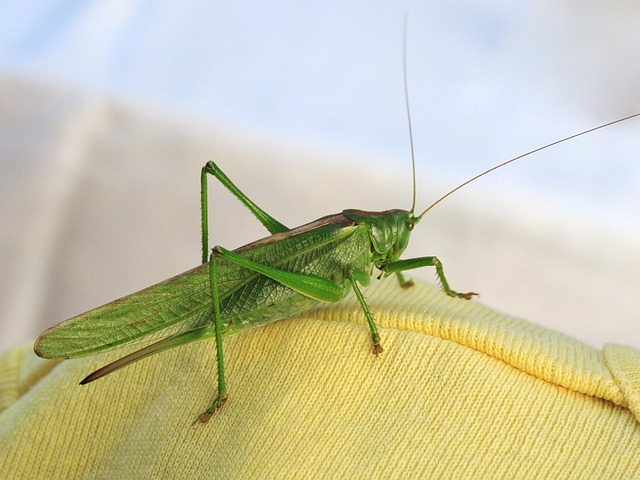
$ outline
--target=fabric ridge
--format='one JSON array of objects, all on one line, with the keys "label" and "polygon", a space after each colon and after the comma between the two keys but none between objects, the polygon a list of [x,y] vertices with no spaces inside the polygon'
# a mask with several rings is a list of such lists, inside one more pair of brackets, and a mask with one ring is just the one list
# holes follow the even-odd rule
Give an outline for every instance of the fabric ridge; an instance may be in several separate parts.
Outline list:
[{"label": "fabric ridge", "polygon": [[77,385],[86,374],[127,352],[119,351],[63,362],[49,362],[35,357],[28,343],[0,356],[0,475],[9,478],[123,478],[134,472],[137,478],[298,478],[302,477],[395,478],[635,478],[640,477],[640,425],[638,418],[639,352],[629,347],[608,344],[601,352],[568,337],[488,309],[478,302],[457,301],[442,294],[437,287],[418,283],[410,290],[400,290],[395,281],[375,282],[365,293],[380,330],[384,352],[377,358],[371,354],[370,336],[361,312],[351,299],[260,328],[246,329],[223,340],[230,400],[206,424],[194,429],[189,425],[210,402],[215,389],[215,357],[212,342],[199,342],[146,359],[89,385]]}]

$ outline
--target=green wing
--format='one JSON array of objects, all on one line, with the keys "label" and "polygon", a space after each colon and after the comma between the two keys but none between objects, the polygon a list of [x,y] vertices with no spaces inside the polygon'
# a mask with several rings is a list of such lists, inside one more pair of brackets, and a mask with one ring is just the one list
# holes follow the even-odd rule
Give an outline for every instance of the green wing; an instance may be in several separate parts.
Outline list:
[{"label": "green wing", "polygon": [[79,315],[48,329],[37,339],[34,350],[37,355],[44,358],[73,358],[86,355],[118,345],[130,342],[141,337],[152,338],[154,333],[162,331],[162,336],[195,328],[207,322],[212,310],[209,283],[208,264],[204,264],[189,271],[85,313]]},{"label": "green wing", "polygon": [[[150,287],[65,321],[45,331],[37,340],[34,349],[37,355],[46,358],[75,358],[139,340],[161,338],[196,329],[212,321],[212,310],[208,263]],[[239,248],[235,252],[257,263],[288,271],[319,275],[341,285],[346,266],[366,265],[368,250],[368,242],[365,231],[343,216],[339,214],[320,219],[307,225],[268,237]],[[218,266],[218,287],[222,320],[226,332],[231,332],[248,325],[264,324],[286,317],[311,306],[316,302],[263,275],[220,259]]]}]

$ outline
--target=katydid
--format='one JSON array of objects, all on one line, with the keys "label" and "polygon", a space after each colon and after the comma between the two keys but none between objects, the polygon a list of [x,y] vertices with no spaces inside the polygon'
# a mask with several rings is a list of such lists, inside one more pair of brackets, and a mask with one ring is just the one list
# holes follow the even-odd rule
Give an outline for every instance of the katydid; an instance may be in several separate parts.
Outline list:
[{"label": "katydid", "polygon": [[[214,337],[216,341],[218,368],[218,394],[213,403],[197,420],[204,422],[227,400],[222,344],[222,337],[247,326],[271,323],[308,309],[319,302],[336,302],[354,290],[370,328],[374,355],[383,352],[378,331],[359,287],[369,285],[374,266],[384,275],[395,274],[403,286],[411,285],[402,276],[403,271],[426,266],[434,266],[444,291],[450,296],[469,299],[476,293],[458,293],[450,288],[439,260],[433,256],[399,260],[407,245],[411,231],[422,217],[404,209],[375,212],[348,209],[291,230],[262,210],[237,188],[214,162],[208,162],[201,171],[202,265],[158,284],[70,319],[44,332],[33,346],[36,354],[45,358],[74,358],[92,354],[151,335],[162,335],[166,338],[122,358],[94,372],[80,383],[85,384],[152,354],[198,340]],[[272,235],[232,251],[217,246],[208,254],[208,211],[207,176],[212,175],[237,197],[260,221]]]},{"label": "katydid", "polygon": [[[222,171],[214,162],[208,162],[201,171],[202,265],[140,291],[70,319],[46,330],[36,341],[34,349],[37,356],[53,359],[81,357],[150,337],[163,339],[110,363],[86,377],[79,383],[86,384],[150,355],[195,341],[214,338],[216,342],[218,392],[211,406],[194,421],[204,423],[227,401],[222,338],[245,327],[272,323],[308,309],[321,302],[335,302],[354,292],[369,326],[373,354],[378,355],[383,351],[378,330],[360,288],[369,284],[372,277],[396,276],[401,286],[410,286],[411,282],[404,279],[402,272],[428,266],[434,267],[443,291],[449,296],[468,300],[477,294],[473,292],[460,293],[450,288],[439,259],[434,256],[400,259],[413,229],[430,209],[463,186],[494,170],[544,148],[640,115],[638,113],[562,139],[507,161],[468,180],[441,197],[419,214],[415,216],[415,166],[413,202],[410,210],[398,209],[376,212],[349,209],[291,229],[276,220],[250,200]],[[219,246],[208,249],[208,194],[207,179],[210,174],[241,201],[272,235],[231,251]]]}]

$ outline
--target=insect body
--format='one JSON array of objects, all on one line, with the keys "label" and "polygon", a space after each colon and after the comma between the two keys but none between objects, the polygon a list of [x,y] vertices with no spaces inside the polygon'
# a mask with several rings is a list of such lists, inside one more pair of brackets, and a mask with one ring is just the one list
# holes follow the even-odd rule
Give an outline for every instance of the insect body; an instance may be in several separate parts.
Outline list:
[{"label": "insect body", "polygon": [[[213,403],[196,421],[206,422],[227,399],[221,338],[246,326],[271,323],[308,309],[319,302],[336,302],[353,290],[362,308],[370,329],[374,354],[382,353],[380,336],[360,289],[368,284],[375,268],[384,276],[395,274],[403,287],[411,284],[402,277],[402,271],[433,265],[445,293],[451,296],[469,299],[476,293],[458,293],[450,288],[439,260],[432,256],[401,260],[412,230],[422,217],[414,215],[413,209],[376,212],[347,210],[290,230],[262,210],[237,188],[212,161],[201,170],[201,189],[203,265],[141,291],[75,317],[45,331],[37,340],[34,349],[37,355],[46,358],[74,358],[91,354],[143,338],[163,336],[162,340],[115,361],[86,377],[81,383],[88,383],[149,355],[187,343],[212,337],[216,339],[218,370],[218,394]],[[272,235],[232,251],[217,246],[208,254],[207,175],[212,175],[242,201]]]}]

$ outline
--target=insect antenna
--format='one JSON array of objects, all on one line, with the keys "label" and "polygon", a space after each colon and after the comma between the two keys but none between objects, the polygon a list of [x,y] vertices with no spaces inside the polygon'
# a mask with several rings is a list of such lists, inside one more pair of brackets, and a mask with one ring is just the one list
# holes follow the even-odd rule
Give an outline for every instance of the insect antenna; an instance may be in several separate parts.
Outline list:
[{"label": "insect antenna", "polygon": [[405,103],[408,125],[412,166],[412,205],[410,211],[413,215],[416,203],[416,173],[415,160],[413,136],[409,102],[407,71],[407,31],[408,13],[405,11],[403,29],[403,71],[404,91]]},{"label": "insect antenna", "polygon": [[640,116],[639,112],[619,119],[605,123],[600,125],[560,139],[517,156],[495,166],[473,177],[454,188],[439,198],[426,208],[416,219],[416,223],[431,209],[448,197],[465,186],[486,175],[509,164],[538,152],[559,144],[576,138],[606,127]]}]

